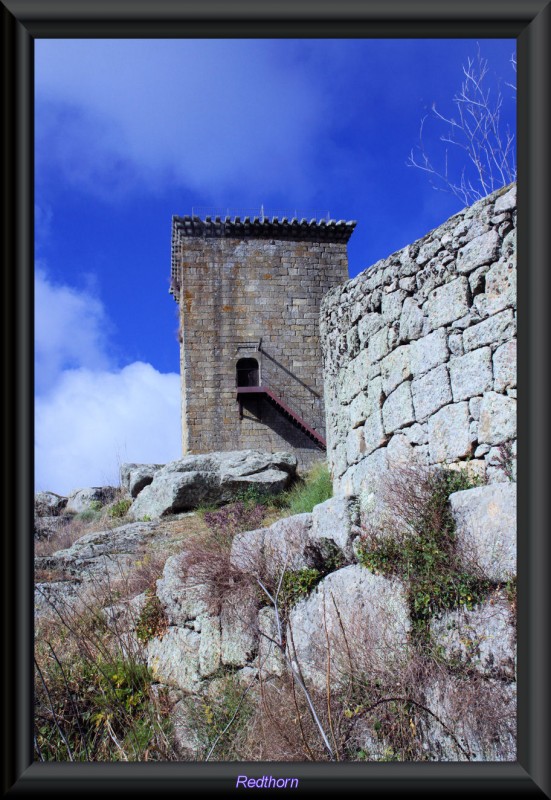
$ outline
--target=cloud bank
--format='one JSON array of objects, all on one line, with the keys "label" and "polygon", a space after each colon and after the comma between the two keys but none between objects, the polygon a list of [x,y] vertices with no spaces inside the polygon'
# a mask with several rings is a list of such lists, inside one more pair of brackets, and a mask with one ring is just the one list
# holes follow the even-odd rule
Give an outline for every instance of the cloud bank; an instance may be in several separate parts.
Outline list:
[{"label": "cloud bank", "polygon": [[35,368],[37,392],[35,403],[35,490],[49,490],[65,494],[76,488],[98,485],[117,485],[119,464],[125,461],[165,463],[181,455],[180,402],[180,379],[176,373],[162,374],[149,364],[138,362],[120,367],[115,364],[109,352],[109,321],[100,300],[89,291],[53,284],[42,267],[36,274],[36,359]]},{"label": "cloud bank", "polygon": [[[245,188],[252,195],[276,189],[288,190],[282,175],[293,175],[293,197],[311,192],[309,181],[316,161],[315,144],[328,126],[326,89],[294,61],[295,46],[287,42],[213,40],[82,40],[74,41],[37,40],[37,154],[48,153],[47,160],[36,162],[39,169],[61,170],[65,179],[95,193],[103,191],[107,196],[136,189],[137,185],[146,185],[149,192],[172,183],[220,199]],[[62,143],[57,131],[64,130]]]}]

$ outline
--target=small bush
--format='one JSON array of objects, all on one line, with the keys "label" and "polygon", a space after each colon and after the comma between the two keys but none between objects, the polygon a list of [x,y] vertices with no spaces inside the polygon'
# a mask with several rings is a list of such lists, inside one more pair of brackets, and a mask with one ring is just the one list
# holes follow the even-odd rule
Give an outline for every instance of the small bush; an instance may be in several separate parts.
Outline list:
[{"label": "small bush", "polygon": [[108,515],[112,518],[120,518],[125,517],[129,509],[132,504],[132,500],[128,498],[123,498],[109,507],[107,510]]},{"label": "small bush", "polygon": [[207,511],[204,515],[204,520],[209,529],[215,534],[223,538],[228,537],[232,538],[237,533],[258,528],[262,525],[266,512],[266,507],[262,505],[251,504],[247,505],[244,501],[239,501],[222,507],[214,511]]},{"label": "small bush", "polygon": [[322,573],[316,569],[305,568],[297,571],[286,571],[283,576],[279,600],[282,609],[284,613],[288,613],[291,607],[308,595],[322,578]]},{"label": "small bush", "polygon": [[185,698],[188,714],[188,720],[200,743],[199,760],[208,758],[213,761],[240,760],[240,752],[243,741],[247,736],[247,724],[252,711],[252,706],[245,689],[233,674],[229,674],[224,677],[216,679],[216,690],[198,700],[194,698]]},{"label": "small bush", "polygon": [[136,634],[138,639],[144,644],[156,637],[162,638],[168,627],[168,621],[163,607],[157,595],[152,588],[146,590],[146,601],[139,616],[136,627]]}]

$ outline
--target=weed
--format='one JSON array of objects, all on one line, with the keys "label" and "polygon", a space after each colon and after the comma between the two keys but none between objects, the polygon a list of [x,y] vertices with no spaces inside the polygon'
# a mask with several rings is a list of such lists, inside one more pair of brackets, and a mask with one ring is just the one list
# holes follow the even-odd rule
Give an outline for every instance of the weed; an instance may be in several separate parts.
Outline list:
[{"label": "weed", "polygon": [[140,613],[136,627],[136,634],[138,639],[145,644],[155,637],[162,638],[168,627],[168,621],[163,607],[154,589],[150,588],[145,591],[146,597],[146,601]]},{"label": "weed", "polygon": [[209,529],[215,534],[223,538],[228,536],[232,537],[237,533],[258,528],[262,525],[266,512],[266,507],[262,505],[251,504],[247,505],[244,501],[238,501],[213,511],[209,511],[204,514],[204,520]]},{"label": "weed", "polygon": [[252,711],[252,706],[247,696],[247,690],[232,673],[212,682],[209,694],[199,698],[188,698],[184,699],[188,712],[188,719],[198,739],[201,759],[226,760],[239,760],[241,743],[247,735],[247,724]]}]

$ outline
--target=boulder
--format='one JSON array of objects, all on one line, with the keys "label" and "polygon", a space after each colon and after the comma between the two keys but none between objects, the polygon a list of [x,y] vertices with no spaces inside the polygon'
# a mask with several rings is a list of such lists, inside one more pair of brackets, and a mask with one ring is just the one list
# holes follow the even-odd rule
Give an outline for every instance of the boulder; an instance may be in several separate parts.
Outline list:
[{"label": "boulder", "polygon": [[456,525],[457,544],[458,550],[467,565],[477,567],[491,580],[497,582],[506,581],[516,574],[516,483],[495,483],[454,493],[449,498]]},{"label": "boulder", "polygon": [[309,597],[297,603],[290,612],[286,638],[291,658],[299,664],[305,678],[321,691],[325,691],[329,658],[331,682],[335,689],[344,684],[354,670],[381,676],[400,666],[407,659],[410,624],[406,592],[401,582],[375,575],[361,565],[353,565],[333,572],[320,582]]},{"label": "boulder", "polygon": [[147,464],[125,463],[120,466],[120,478],[121,486],[127,490],[134,499],[144,487],[148,485],[153,481],[154,475],[165,465],[157,464]]},{"label": "boulder", "polygon": [[75,490],[69,494],[66,506],[66,511],[75,513],[79,513],[101,507],[113,501],[118,493],[118,488],[110,486],[103,487],[92,487]]},{"label": "boulder", "polygon": [[134,518],[138,519],[146,516],[153,518],[194,508],[202,504],[231,502],[250,487],[267,494],[279,492],[288,486],[296,472],[297,458],[290,453],[264,453],[257,451],[247,450],[196,455],[192,455],[166,465],[154,473],[152,482],[140,491],[130,510]]},{"label": "boulder", "polygon": [[68,503],[68,498],[49,491],[43,491],[36,494],[34,500],[34,512],[36,517],[52,517],[60,515]]},{"label": "boulder", "polygon": [[36,516],[34,522],[34,538],[37,540],[48,540],[64,531],[70,523],[72,518],[71,515],[62,515],[58,516]]},{"label": "boulder", "polygon": [[491,597],[471,610],[461,608],[443,614],[441,618],[433,618],[431,622],[431,638],[441,654],[454,668],[474,669],[486,677],[506,678],[510,680],[515,679],[516,649],[516,625],[510,604],[504,599]]}]

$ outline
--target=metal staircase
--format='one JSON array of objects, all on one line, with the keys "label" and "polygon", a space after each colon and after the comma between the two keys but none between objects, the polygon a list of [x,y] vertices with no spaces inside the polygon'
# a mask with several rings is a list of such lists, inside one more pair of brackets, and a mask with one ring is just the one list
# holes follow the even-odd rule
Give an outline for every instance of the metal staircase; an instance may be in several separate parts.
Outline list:
[{"label": "metal staircase", "polygon": [[279,397],[270,389],[264,386],[243,386],[236,389],[237,395],[237,399],[241,400],[243,396],[252,395],[263,396],[285,416],[289,419],[316,443],[322,449],[326,450],[326,441],[320,434],[311,427]]}]

